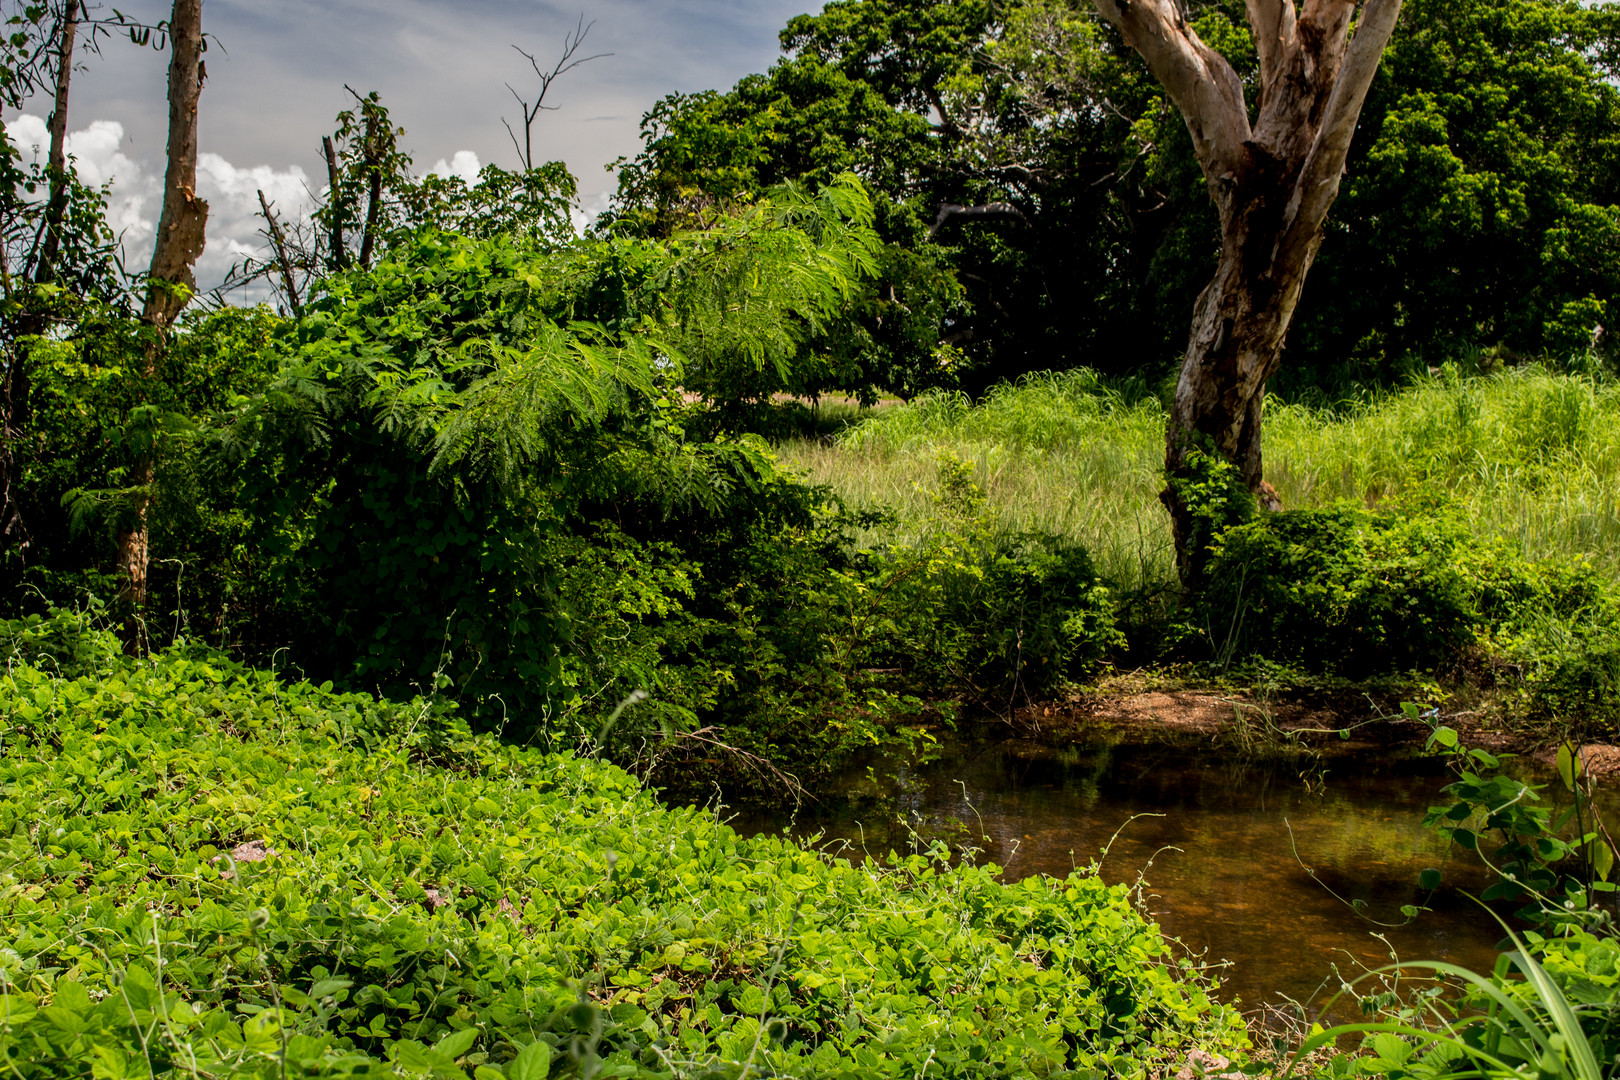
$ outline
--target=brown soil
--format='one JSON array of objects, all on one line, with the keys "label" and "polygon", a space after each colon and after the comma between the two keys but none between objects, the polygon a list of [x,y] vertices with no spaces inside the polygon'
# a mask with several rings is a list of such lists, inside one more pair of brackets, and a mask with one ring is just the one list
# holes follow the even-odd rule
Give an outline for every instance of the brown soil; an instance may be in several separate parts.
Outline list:
[{"label": "brown soil", "polygon": [[1152,689],[1133,692],[1104,692],[1064,701],[1027,706],[1015,712],[1014,723],[1032,737],[1066,742],[1089,733],[1125,730],[1147,732],[1219,734],[1247,723],[1256,729],[1333,736],[1345,725],[1344,715],[1317,704],[1295,701],[1258,701],[1245,695],[1206,690]]},{"label": "brown soil", "polygon": [[[1579,756],[1584,763],[1586,772],[1595,778],[1611,780],[1620,775],[1620,747],[1608,744],[1595,743],[1579,746]],[[1535,760],[1549,766],[1556,766],[1557,746],[1540,748],[1531,755]]]},{"label": "brown soil", "polygon": [[[1373,721],[1366,700],[1333,702],[1299,699],[1262,700],[1246,694],[1213,689],[1141,686],[1125,681],[1069,700],[1045,702],[1018,708],[1011,719],[1025,740],[1056,747],[1104,734],[1125,731],[1151,735],[1243,735],[1246,729],[1257,737],[1292,732],[1306,741],[1322,741],[1346,751],[1423,742],[1431,731],[1426,724],[1405,720],[1393,706],[1385,710],[1386,718]],[[1442,722],[1458,731],[1465,746],[1523,755],[1550,766],[1555,762],[1556,744],[1491,725],[1488,709],[1442,714]],[[1620,746],[1594,742],[1579,747],[1589,775],[1610,782],[1620,782]],[[1350,730],[1350,739],[1341,739],[1340,730]]]}]

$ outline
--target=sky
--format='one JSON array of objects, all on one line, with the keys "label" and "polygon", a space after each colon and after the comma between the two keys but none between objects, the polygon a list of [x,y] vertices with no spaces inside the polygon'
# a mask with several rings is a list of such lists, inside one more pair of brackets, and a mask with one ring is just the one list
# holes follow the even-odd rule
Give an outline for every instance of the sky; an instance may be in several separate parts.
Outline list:
[{"label": "sky", "polygon": [[[611,53],[569,72],[554,84],[535,130],[536,157],[564,160],[579,179],[581,210],[587,217],[604,208],[616,181],[603,166],[639,151],[639,117],[665,93],[727,88],[746,73],[765,70],[778,56],[777,33],[791,16],[820,6],[815,0],[591,0],[586,7],[526,0],[203,0],[204,31],[211,36],[200,114],[199,193],[211,203],[207,247],[197,267],[199,283],[208,288],[260,243],[257,192],[262,187],[280,214],[305,213],[325,177],[319,141],[350,101],[345,84],[362,93],[376,90],[405,135],[402,142],[420,172],[474,173],[484,163],[517,167],[518,157],[502,123],[503,115],[521,135],[521,110],[505,84],[532,96],[540,84],[514,44],[535,55],[549,69],[581,17],[594,24],[579,55]],[[68,146],[83,181],[111,185],[110,218],[125,240],[127,266],[145,266],[160,208],[166,122],[166,53],[108,37],[99,56],[82,54],[70,96]],[[28,153],[45,144],[46,99],[4,116],[10,136]],[[153,23],[168,16],[163,0],[118,0],[122,12]]]}]

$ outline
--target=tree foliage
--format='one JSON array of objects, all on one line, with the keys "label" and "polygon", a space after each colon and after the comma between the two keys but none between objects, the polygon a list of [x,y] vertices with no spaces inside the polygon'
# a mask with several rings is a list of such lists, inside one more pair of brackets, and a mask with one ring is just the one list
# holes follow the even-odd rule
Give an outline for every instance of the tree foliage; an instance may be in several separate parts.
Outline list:
[{"label": "tree foliage", "polygon": [[[1004,4],[840,0],[783,28],[783,60],[726,91],[665,98],[647,114],[645,151],[622,168],[618,213],[631,221],[666,222],[788,179],[849,169],[873,188],[882,236],[955,276],[963,298],[940,312],[939,337],[966,351],[969,389],[1030,370],[1086,364],[1106,372],[1164,374],[1185,346],[1185,319],[1214,265],[1218,227],[1183,124],[1166,97],[1114,31],[1076,0],[1021,0]],[[1618,26],[1611,11],[1560,0],[1416,0],[1408,6],[1362,115],[1340,202],[1299,310],[1280,386],[1334,392],[1463,355],[1519,356],[1608,350],[1604,321],[1620,279],[1613,254],[1617,187],[1611,148],[1620,129],[1611,70]],[[1253,98],[1257,71],[1242,4],[1213,0],[1189,5],[1189,19],[1202,39],[1227,56]],[[977,218],[941,214],[948,207],[1006,207],[1013,211]]]},{"label": "tree foliage", "polygon": [[[724,614],[724,591],[739,585],[736,551],[760,530],[785,535],[809,527],[814,495],[780,476],[763,444],[682,397],[686,385],[731,402],[754,382],[775,386],[791,375],[805,339],[845,306],[872,264],[871,205],[857,184],[846,179],[812,197],[788,190],[703,230],[659,241],[607,236],[552,247],[507,234],[485,240],[422,229],[390,246],[376,266],[333,275],[281,339],[283,366],[276,379],[224,431],[218,452],[232,467],[253,515],[279,538],[291,611],[314,613],[325,646],[303,662],[367,685],[433,684],[439,672],[479,703],[476,715],[521,714],[528,725],[561,724],[619,678],[579,669],[571,642],[594,633],[611,610],[637,627],[619,654],[599,658],[622,673],[620,692],[662,686],[665,714],[681,722],[713,703],[716,685],[678,688],[654,673],[660,653],[703,631],[703,619]],[[688,613],[699,566],[715,594],[706,611]],[[597,581],[604,562],[619,568]]]}]

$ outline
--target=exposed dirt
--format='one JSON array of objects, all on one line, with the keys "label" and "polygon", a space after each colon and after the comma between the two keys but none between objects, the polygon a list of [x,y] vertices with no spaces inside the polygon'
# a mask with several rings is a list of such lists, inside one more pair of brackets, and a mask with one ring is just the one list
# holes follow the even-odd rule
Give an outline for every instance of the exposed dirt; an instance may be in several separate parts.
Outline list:
[{"label": "exposed dirt", "polygon": [[[1345,750],[1410,742],[1427,734],[1425,726],[1401,719],[1366,723],[1365,714],[1351,722],[1343,711],[1315,702],[1296,700],[1258,700],[1247,695],[1206,689],[1149,689],[1128,691],[1108,689],[1069,700],[1042,703],[1017,710],[1013,722],[1029,739],[1065,743],[1100,734],[1126,731],[1142,734],[1230,736],[1262,738],[1287,733],[1309,740],[1330,739]],[[1349,741],[1339,737],[1344,729],[1352,732]]]},{"label": "exposed dirt", "polygon": [[[1420,743],[1431,734],[1428,724],[1405,719],[1393,704],[1378,708],[1365,699],[1336,701],[1286,697],[1263,699],[1246,693],[1214,689],[1132,685],[1124,680],[1072,699],[1040,703],[1019,708],[1011,719],[1025,741],[1058,746],[1119,732],[1172,737],[1191,735],[1261,740],[1286,734],[1348,752]],[[1524,755],[1549,766],[1555,762],[1556,742],[1494,725],[1489,708],[1440,713],[1440,721],[1460,732],[1464,746]],[[1620,784],[1620,746],[1590,742],[1579,749],[1590,776]]]},{"label": "exposed dirt", "polygon": [[[1587,772],[1595,778],[1613,781],[1620,773],[1620,747],[1602,743],[1592,743],[1579,746],[1579,754]],[[1556,766],[1556,746],[1540,748],[1532,754],[1535,760],[1549,766]]]},{"label": "exposed dirt", "polygon": [[1240,695],[1194,690],[1149,690],[1135,693],[1101,693],[1071,700],[1027,707],[1016,713],[1015,720],[1034,734],[1063,733],[1076,729],[1102,727],[1112,729],[1167,728],[1212,734],[1239,722],[1271,723],[1283,730],[1323,729],[1331,732],[1343,724],[1326,711],[1296,703],[1259,703]]}]

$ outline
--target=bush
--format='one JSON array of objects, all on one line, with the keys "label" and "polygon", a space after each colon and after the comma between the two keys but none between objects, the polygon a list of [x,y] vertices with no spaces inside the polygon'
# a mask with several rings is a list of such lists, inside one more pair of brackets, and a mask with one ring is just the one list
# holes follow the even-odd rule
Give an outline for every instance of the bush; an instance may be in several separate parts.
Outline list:
[{"label": "bush", "polygon": [[1053,692],[1069,680],[1087,676],[1124,642],[1115,625],[1112,597],[1085,548],[1061,536],[1037,531],[1010,533],[995,528],[969,464],[947,453],[938,458],[935,531],[914,543],[870,555],[860,594],[866,608],[858,632],[867,648],[867,662],[876,667],[899,666],[908,684],[922,691],[950,694],[997,706]]},{"label": "bush", "polygon": [[1479,545],[1460,527],[1444,517],[1412,517],[1342,507],[1321,511],[1290,511],[1264,516],[1224,531],[1216,542],[1207,586],[1196,610],[1196,626],[1220,658],[1252,655],[1353,676],[1433,668],[1470,643],[1482,625],[1481,594],[1503,553]]},{"label": "bush", "polygon": [[474,737],[448,705],[423,698],[400,703],[281,682],[212,654],[170,652],[145,662],[112,657],[102,675],[73,679],[18,663],[0,682],[0,918],[9,929],[0,956],[0,1055],[18,1080],[68,1076],[342,1076],[393,1071],[484,1080],[554,1075],[736,1076],[746,1060],[759,1075],[831,1077],[1138,1072],[1178,1060],[1191,1045],[1233,1049],[1244,1044],[1240,1019],[1177,974],[1155,929],[1091,870],[1003,886],[995,866],[954,865],[944,849],[864,864],[826,858],[777,838],[743,839],[706,811],[665,809],[618,768]]},{"label": "bush", "polygon": [[1520,698],[1519,711],[1537,722],[1612,729],[1620,719],[1620,588],[1586,561],[1529,561],[1504,541],[1480,541],[1441,503],[1379,511],[1343,506],[1317,511],[1290,511],[1262,516],[1223,532],[1214,548],[1209,581],[1180,637],[1184,647],[1223,663],[1256,657],[1354,678],[1441,668],[1472,659],[1500,679]]}]

